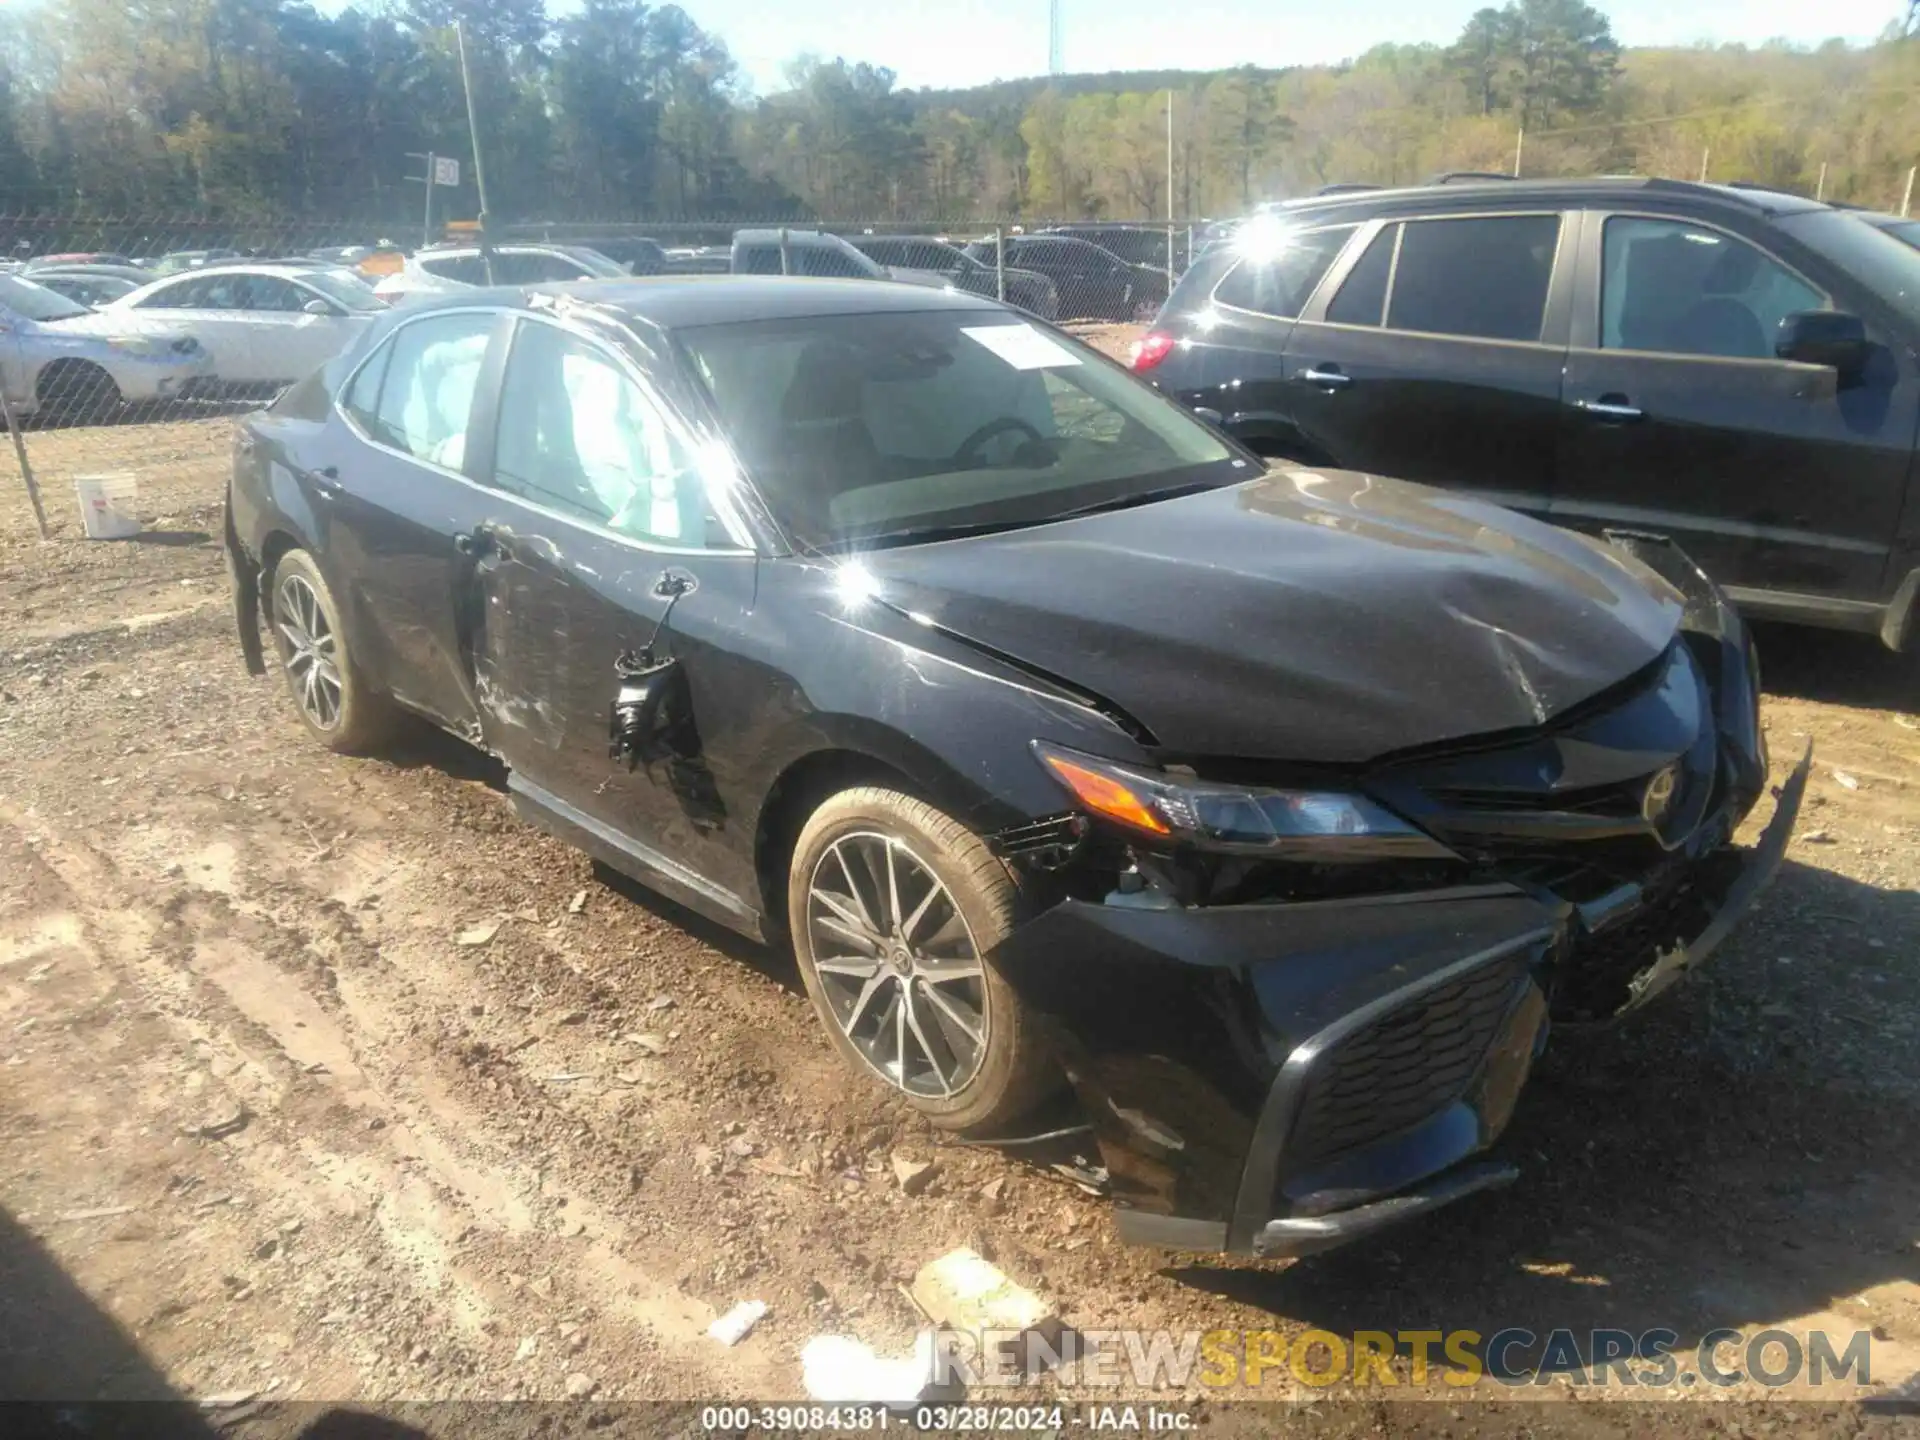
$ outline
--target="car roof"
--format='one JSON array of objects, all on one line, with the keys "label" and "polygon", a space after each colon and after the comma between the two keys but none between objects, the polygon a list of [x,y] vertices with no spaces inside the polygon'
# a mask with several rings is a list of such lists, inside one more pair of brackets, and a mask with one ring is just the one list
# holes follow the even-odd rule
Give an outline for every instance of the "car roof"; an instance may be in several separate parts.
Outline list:
[{"label": "car roof", "polygon": [[1573,205],[1596,199],[1622,199],[1637,195],[1651,195],[1772,216],[1831,208],[1816,201],[1784,192],[1742,184],[1708,184],[1638,176],[1602,176],[1577,179],[1478,179],[1384,189],[1361,189],[1293,201],[1272,212],[1290,219],[1310,214],[1359,214],[1407,209],[1411,204],[1435,212],[1549,203]]},{"label": "car roof", "polygon": [[304,261],[269,261],[227,262],[156,277],[153,284],[171,283],[217,275],[262,274],[286,276],[295,276],[340,269],[341,267],[322,260],[315,259]]},{"label": "car roof", "polygon": [[674,275],[465,290],[409,303],[401,313],[408,317],[442,308],[460,308],[489,303],[524,308],[534,294],[564,296],[668,329],[758,321],[870,313],[898,313],[936,311],[1002,311],[998,303],[980,296],[882,280],[774,276]]}]

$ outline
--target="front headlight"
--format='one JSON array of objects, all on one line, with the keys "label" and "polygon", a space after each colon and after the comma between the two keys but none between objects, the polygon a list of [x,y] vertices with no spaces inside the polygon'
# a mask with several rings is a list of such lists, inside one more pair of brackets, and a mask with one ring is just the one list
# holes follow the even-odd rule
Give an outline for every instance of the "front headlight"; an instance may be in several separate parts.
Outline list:
[{"label": "front headlight", "polygon": [[1335,850],[1344,858],[1447,857],[1453,853],[1429,836],[1367,798],[1344,792],[1260,788],[1219,783],[1127,766],[1036,740],[1033,748],[1038,759],[1087,811],[1116,823],[1141,841],[1193,845],[1205,850],[1281,859],[1325,860]]},{"label": "front headlight", "polygon": [[153,340],[140,336],[108,337],[106,342],[109,348],[134,356],[147,357],[155,354],[155,346]]}]

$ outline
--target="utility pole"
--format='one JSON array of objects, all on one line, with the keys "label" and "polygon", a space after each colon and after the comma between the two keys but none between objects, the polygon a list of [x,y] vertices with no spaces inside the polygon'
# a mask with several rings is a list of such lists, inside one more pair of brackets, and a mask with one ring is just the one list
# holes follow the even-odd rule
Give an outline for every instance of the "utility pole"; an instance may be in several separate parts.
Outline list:
[{"label": "utility pole", "polygon": [[1167,238],[1167,269],[1169,293],[1174,283],[1174,101],[1174,91],[1169,87],[1166,100],[1166,143],[1167,155],[1166,178],[1166,214],[1168,223]]},{"label": "utility pole", "polygon": [[1829,162],[1823,161],[1820,167],[1816,192],[1816,200],[1823,203]]},{"label": "utility pole", "polygon": [[[433,241],[433,193],[436,182],[438,156],[432,152],[407,152],[407,158],[423,159],[425,171],[422,181],[425,192],[425,205],[423,221],[423,247],[431,245]],[[409,182],[416,177],[408,176]]]},{"label": "utility pole", "polygon": [[489,237],[490,213],[473,90],[463,23],[457,19],[455,25],[461,75],[465,97],[479,206],[478,229],[480,255],[487,283],[491,286],[494,282],[491,247]]},{"label": "utility pole", "polygon": [[1516,179],[1521,175],[1524,144],[1524,126],[1520,126],[1517,132],[1513,168],[1513,174]]},{"label": "utility pole", "polygon": [[1706,183],[1708,174],[1710,155],[1710,147],[1703,147],[1699,176],[1700,183]]}]

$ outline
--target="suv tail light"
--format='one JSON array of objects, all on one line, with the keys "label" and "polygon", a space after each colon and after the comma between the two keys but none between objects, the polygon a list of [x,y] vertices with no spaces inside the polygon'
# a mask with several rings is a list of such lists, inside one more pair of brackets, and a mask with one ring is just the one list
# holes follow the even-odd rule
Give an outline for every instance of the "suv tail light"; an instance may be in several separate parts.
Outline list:
[{"label": "suv tail light", "polygon": [[1149,332],[1133,343],[1129,357],[1129,365],[1134,372],[1141,373],[1154,369],[1165,360],[1177,345],[1177,336],[1158,330]]}]

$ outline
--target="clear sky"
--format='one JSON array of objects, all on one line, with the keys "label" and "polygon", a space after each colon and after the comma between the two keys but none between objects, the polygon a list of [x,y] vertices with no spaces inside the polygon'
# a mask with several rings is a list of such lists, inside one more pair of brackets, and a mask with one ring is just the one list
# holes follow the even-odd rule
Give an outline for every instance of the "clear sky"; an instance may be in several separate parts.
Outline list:
[{"label": "clear sky", "polygon": [[[783,63],[802,51],[893,67],[905,86],[961,86],[1045,72],[1048,46],[1047,0],[679,0],[698,23],[723,37],[758,90],[778,88]],[[1211,69],[1243,64],[1275,66],[1339,61],[1385,41],[1449,43],[1472,13],[1490,0],[1075,0],[1061,0],[1066,70]],[[1901,0],[1598,0],[1623,45],[1685,45],[1702,40],[1759,43],[1774,37],[1811,45],[1831,37],[1869,42],[1906,8]],[[557,12],[566,0],[549,0]]]}]

